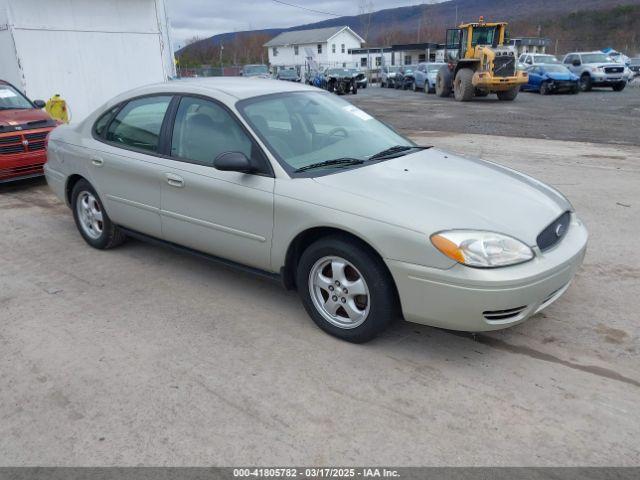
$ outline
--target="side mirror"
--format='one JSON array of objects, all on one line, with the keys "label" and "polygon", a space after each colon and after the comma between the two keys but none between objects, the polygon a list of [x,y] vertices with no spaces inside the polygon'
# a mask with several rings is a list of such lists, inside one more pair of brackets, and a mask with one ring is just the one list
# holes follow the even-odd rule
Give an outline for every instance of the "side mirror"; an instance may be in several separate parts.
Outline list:
[{"label": "side mirror", "polygon": [[581,65],[581,64],[580,60],[573,60],[572,65],[577,67]]},{"label": "side mirror", "polygon": [[243,173],[252,173],[255,169],[250,160],[243,152],[225,152],[216,157],[213,164],[214,168],[221,171],[231,171]]},{"label": "side mirror", "polygon": [[46,104],[46,102],[42,100],[34,100],[32,103],[36,108],[41,109],[45,108]]}]

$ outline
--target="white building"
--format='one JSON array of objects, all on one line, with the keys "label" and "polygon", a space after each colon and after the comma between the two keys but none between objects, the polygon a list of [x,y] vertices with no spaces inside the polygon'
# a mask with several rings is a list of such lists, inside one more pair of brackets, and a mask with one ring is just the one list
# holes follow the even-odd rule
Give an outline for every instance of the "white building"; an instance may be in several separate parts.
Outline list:
[{"label": "white building", "polygon": [[353,49],[360,48],[365,41],[350,28],[346,26],[317,29],[285,32],[280,34],[264,45],[268,50],[268,54],[270,65],[276,69],[287,67],[302,67],[312,61],[321,67],[335,67],[348,66],[353,62],[353,58],[349,52]]},{"label": "white building", "polygon": [[24,91],[30,98],[46,100],[57,93],[67,100],[73,121],[78,121],[110,98],[126,90],[146,84],[161,82],[175,76],[175,67],[164,0],[111,0],[107,2],[95,0],[0,0],[0,79],[8,81]]}]

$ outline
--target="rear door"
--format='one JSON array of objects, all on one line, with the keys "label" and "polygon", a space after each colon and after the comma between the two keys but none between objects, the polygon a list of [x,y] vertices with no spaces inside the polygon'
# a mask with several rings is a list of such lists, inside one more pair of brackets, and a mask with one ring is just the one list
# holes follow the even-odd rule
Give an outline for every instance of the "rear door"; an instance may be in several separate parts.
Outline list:
[{"label": "rear door", "polygon": [[[185,96],[177,101],[174,109],[172,127],[167,132],[170,142],[168,158],[163,159],[161,194],[162,235],[165,240],[253,267],[268,270],[270,266],[270,254],[273,226],[274,179],[270,166],[257,145],[233,113],[220,103],[209,98]],[[216,156],[226,152],[241,152],[251,159],[258,171],[252,174],[217,170],[212,166]]]},{"label": "rear door", "polygon": [[90,181],[97,190],[104,203],[107,212],[115,223],[155,237],[161,236],[160,210],[160,181],[162,173],[161,165],[158,165],[161,134],[167,111],[172,99],[172,95],[156,95],[133,99],[106,114],[97,121],[94,128],[95,148],[88,152]]}]

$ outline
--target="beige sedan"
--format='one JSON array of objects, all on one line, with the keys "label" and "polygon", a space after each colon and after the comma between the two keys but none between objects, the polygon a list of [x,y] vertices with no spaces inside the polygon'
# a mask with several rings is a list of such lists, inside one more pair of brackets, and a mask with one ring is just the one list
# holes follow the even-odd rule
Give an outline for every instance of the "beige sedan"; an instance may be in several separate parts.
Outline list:
[{"label": "beige sedan", "polygon": [[59,127],[49,137],[46,177],[53,191],[71,207],[78,230],[89,245],[99,249],[113,248],[130,236],[153,240],[282,281],[287,288],[297,289],[311,318],[325,331],[351,342],[370,340],[400,315],[409,321],[451,329],[471,331],[495,330],[518,324],[558,299],[568,287],[583,259],[588,234],[567,199],[556,190],[521,173],[488,162],[462,158],[415,144],[343,99],[312,87],[272,80],[230,78],[175,82],[141,88],[117,97],[77,125]]}]

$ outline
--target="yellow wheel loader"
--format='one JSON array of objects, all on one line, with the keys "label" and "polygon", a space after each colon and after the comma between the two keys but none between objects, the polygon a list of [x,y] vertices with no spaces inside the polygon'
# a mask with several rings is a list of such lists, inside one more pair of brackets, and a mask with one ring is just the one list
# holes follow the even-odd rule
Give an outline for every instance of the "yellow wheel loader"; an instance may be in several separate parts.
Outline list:
[{"label": "yellow wheel loader", "polygon": [[511,101],[517,97],[520,87],[528,82],[528,73],[517,70],[517,61],[514,50],[505,45],[505,39],[507,23],[485,23],[481,16],[479,22],[460,25],[457,29],[447,29],[445,60],[449,63],[438,71],[436,83],[436,94],[441,97],[449,97],[453,91],[456,101],[470,101],[476,96],[481,97],[495,92],[500,100]]}]

